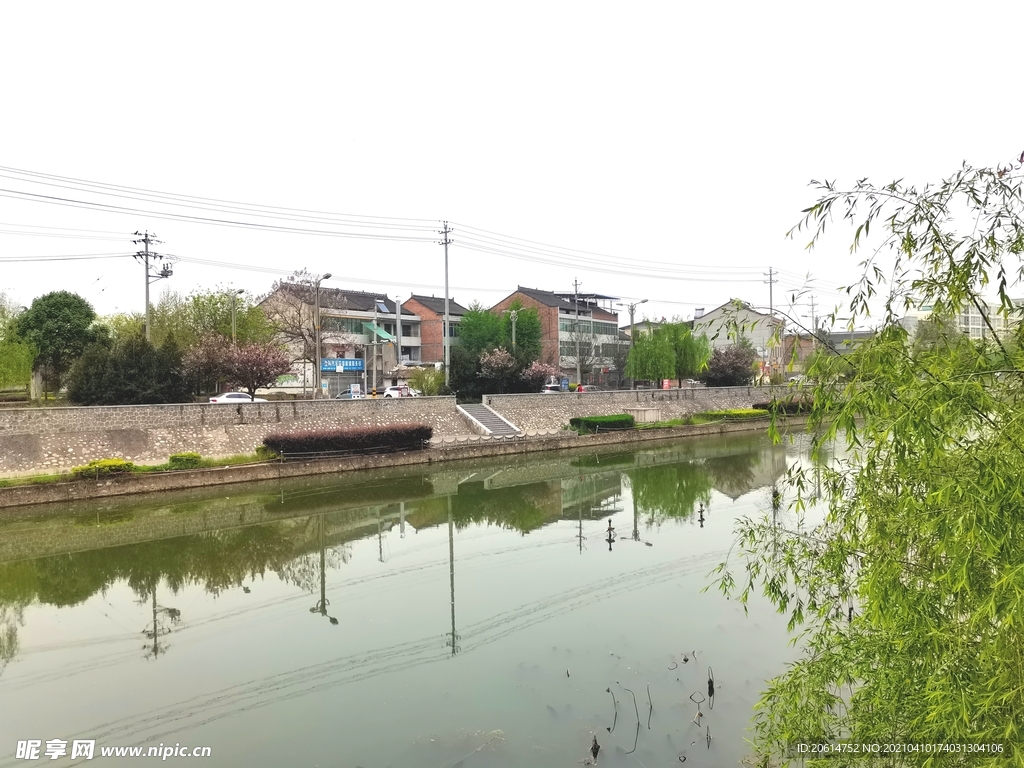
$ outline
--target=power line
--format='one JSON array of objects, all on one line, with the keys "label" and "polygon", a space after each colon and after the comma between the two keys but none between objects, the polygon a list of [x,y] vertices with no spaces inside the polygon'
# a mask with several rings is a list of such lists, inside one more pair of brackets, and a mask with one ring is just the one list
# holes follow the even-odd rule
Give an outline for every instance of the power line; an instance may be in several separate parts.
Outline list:
[{"label": "power line", "polygon": [[187,204],[191,207],[204,207],[208,209],[217,209],[223,206],[245,210],[261,215],[268,213],[320,217],[328,217],[342,223],[351,223],[374,227],[379,222],[391,222],[384,226],[396,228],[415,226],[422,229],[432,227],[435,220],[385,216],[372,216],[356,214],[344,214],[322,211],[242,202],[145,189],[50,174],[4,166],[0,166],[0,177],[48,186],[53,186],[120,197],[172,204]]},{"label": "power line", "polygon": [[83,260],[109,258],[129,257],[135,255],[132,253],[93,253],[91,254],[71,254],[42,256],[20,257],[0,257],[0,262],[5,263],[15,263],[34,262],[57,261]]}]

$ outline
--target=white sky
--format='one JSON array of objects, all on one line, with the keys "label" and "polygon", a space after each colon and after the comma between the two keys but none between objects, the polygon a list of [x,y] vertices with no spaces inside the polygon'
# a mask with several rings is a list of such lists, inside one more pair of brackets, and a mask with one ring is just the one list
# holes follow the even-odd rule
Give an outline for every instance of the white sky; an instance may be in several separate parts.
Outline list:
[{"label": "white sky", "polygon": [[[783,270],[774,301],[812,272],[818,304],[829,308],[840,298],[834,290],[859,276],[846,229],[837,226],[826,247],[809,254],[783,235],[814,198],[810,178],[935,181],[960,166],[1004,163],[1024,150],[1018,90],[1020,59],[1015,42],[1024,14],[1022,3],[821,3],[547,3],[5,3],[0,11],[0,166],[168,193],[342,214],[429,220],[412,223],[433,230],[441,219],[451,220],[450,291],[459,302],[492,304],[520,285],[564,291],[578,278],[582,291],[648,300],[636,317],[688,316],[736,297],[768,305],[767,267]],[[437,244],[256,231],[0,198],[0,290],[24,305],[48,290],[77,290],[102,313],[142,310],[142,268],[129,258],[15,263],[13,257],[130,252],[132,230],[157,232],[165,254],[237,264],[237,269],[179,261],[172,279],[153,284],[154,298],[166,285],[182,292],[228,284],[261,295],[278,276],[241,267],[334,273],[334,287],[443,295],[443,250]],[[22,175],[0,171],[0,188],[158,211],[348,232],[430,236],[430,232],[278,220],[111,197],[31,183]],[[564,256],[544,254],[545,264],[470,250],[468,226],[515,238],[601,254],[568,265]],[[123,241],[13,235],[9,232],[43,227],[99,230]]]}]

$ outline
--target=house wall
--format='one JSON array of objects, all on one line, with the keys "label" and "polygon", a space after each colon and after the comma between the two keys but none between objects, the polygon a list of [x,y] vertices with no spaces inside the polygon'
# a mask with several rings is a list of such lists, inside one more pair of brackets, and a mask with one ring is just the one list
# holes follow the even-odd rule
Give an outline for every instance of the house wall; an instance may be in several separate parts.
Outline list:
[{"label": "house wall", "polygon": [[403,300],[403,307],[420,316],[420,322],[421,362],[443,362],[444,357],[443,348],[443,317],[413,298]]},{"label": "house wall", "polygon": [[252,452],[267,434],[317,428],[376,425],[409,422],[428,423],[438,436],[465,434],[466,426],[456,409],[454,397],[422,397],[393,399],[290,401],[242,404],[197,404],[0,409],[0,475],[33,472],[55,472],[69,469],[95,459],[117,457],[140,463],[164,463],[172,453],[194,451],[211,458]]},{"label": "house wall", "polygon": [[735,322],[760,355],[764,355],[768,347],[768,343],[774,331],[774,326],[769,322],[769,316],[745,308],[737,310],[730,306],[713,310],[695,321],[695,332],[706,334],[713,349],[729,346],[736,343],[736,338],[729,338],[731,323]]}]

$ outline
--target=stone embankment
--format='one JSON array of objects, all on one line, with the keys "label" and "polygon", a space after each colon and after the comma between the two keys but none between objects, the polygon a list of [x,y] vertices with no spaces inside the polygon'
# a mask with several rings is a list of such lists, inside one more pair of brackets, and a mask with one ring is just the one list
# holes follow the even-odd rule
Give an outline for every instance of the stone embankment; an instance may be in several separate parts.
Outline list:
[{"label": "stone embankment", "polygon": [[0,413],[0,475],[57,472],[85,464],[94,459],[118,457],[138,463],[161,464],[173,453],[193,451],[212,458],[252,452],[268,434],[318,428],[415,422],[428,423],[439,437],[460,435],[468,431],[452,396],[386,399],[295,401],[237,404],[195,404],[3,409]]},{"label": "stone embankment", "polygon": [[[657,441],[768,430],[769,418],[746,421],[726,422],[658,429],[630,430],[583,436],[561,430],[560,436],[550,433],[542,439],[531,439],[524,435],[497,440],[471,435],[455,443],[443,442],[421,451],[292,462],[276,462],[184,471],[119,475],[97,481],[74,481],[0,487],[0,508],[52,503],[71,503],[87,499],[112,497],[269,480],[338,474],[351,471],[420,465],[497,456],[550,451],[568,451],[624,443],[630,448]],[[806,416],[789,416],[780,423],[780,431],[801,432],[807,420]]]},{"label": "stone embankment", "polygon": [[[63,472],[96,459],[116,457],[143,464],[162,464],[175,452],[195,452],[214,458],[252,452],[269,433],[320,428],[417,422],[429,424],[435,431],[433,445],[442,449],[488,438],[497,442],[502,435],[473,436],[473,428],[459,412],[452,396],[388,399],[299,401],[239,404],[200,404],[42,408],[16,408],[0,410],[0,476]],[[656,408],[661,420],[685,417],[699,411],[748,407],[771,397],[792,394],[793,390],[783,387],[738,387],[553,394],[487,395],[483,402],[520,432],[503,436],[516,442],[559,439],[571,417],[620,413],[631,408]]]},{"label": "stone embankment", "polygon": [[585,393],[565,393],[485,395],[482,401],[522,430],[541,430],[561,427],[574,417],[616,414],[637,408],[654,408],[660,410],[660,420],[683,418],[702,411],[741,408],[750,408],[754,403],[768,401],[773,397],[782,398],[794,394],[794,390],[785,386],[770,387],[734,387],[708,388],[700,387],[665,390],[634,390]]}]

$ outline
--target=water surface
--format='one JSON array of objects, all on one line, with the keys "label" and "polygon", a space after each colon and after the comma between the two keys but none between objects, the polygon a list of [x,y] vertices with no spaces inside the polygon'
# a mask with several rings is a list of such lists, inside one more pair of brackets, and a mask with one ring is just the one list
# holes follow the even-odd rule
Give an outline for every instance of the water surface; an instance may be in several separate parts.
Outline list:
[{"label": "water surface", "polygon": [[[32,764],[15,758],[17,740],[92,739],[99,746],[210,745],[209,766],[408,766],[480,768],[580,765],[597,735],[602,766],[646,765],[733,765],[748,752],[745,732],[764,680],[782,671],[796,651],[788,647],[784,620],[764,601],[755,601],[748,612],[707,587],[711,569],[727,556],[736,519],[770,509],[771,489],[804,447],[772,445],[759,435],[684,441],[641,450],[547,455],[262,484],[85,504],[62,510],[35,509],[7,515],[0,526],[0,766]],[[716,681],[714,702],[707,700],[709,667]]]}]

